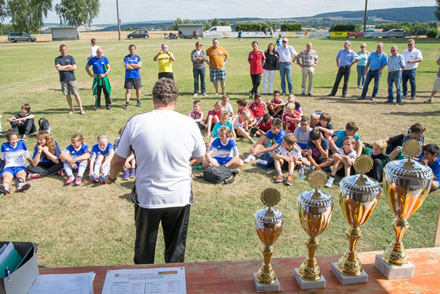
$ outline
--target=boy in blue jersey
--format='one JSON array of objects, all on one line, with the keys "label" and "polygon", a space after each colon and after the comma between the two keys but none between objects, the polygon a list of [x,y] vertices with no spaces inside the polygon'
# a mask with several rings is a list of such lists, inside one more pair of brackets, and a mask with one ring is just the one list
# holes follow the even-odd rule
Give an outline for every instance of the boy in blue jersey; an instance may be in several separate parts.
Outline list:
[{"label": "boy in blue jersey", "polygon": [[105,178],[109,172],[110,168],[110,163],[114,153],[114,149],[112,144],[108,140],[107,136],[104,134],[100,134],[97,138],[97,143],[92,148],[89,171],[90,179],[95,183],[99,182],[103,183],[105,182]]},{"label": "boy in blue jersey", "polygon": [[428,144],[424,146],[423,147],[423,158],[420,160],[429,167],[430,167],[434,175],[434,179],[432,180],[431,187],[431,191],[435,190],[439,188],[440,170],[440,160],[438,156],[439,152],[439,148],[437,145],[433,144]]},{"label": "boy in blue jersey", "polygon": [[271,130],[268,131],[265,136],[261,136],[257,142],[257,144],[250,149],[250,155],[243,161],[246,163],[256,160],[256,156],[267,152],[271,152],[282,144],[283,138],[286,134],[282,129],[282,122],[280,118],[275,118],[271,124]]},{"label": "boy in blue jersey", "polygon": [[129,107],[130,93],[132,88],[134,87],[136,91],[137,103],[137,107],[141,107],[141,101],[140,103],[141,95],[141,89],[142,85],[141,78],[140,69],[142,66],[142,62],[140,57],[135,54],[136,50],[136,46],[134,44],[130,44],[128,49],[130,54],[129,54],[124,57],[125,75],[125,82],[124,87],[126,90],[125,98],[126,102],[124,109],[128,109]]},{"label": "boy in blue jersey", "polygon": [[[212,167],[220,166],[224,166],[231,169],[237,169],[243,166],[244,162],[239,158],[239,154],[237,146],[235,141],[232,137],[234,133],[226,126],[222,126],[218,131],[218,138],[215,139],[209,148],[205,155],[205,159],[203,163],[204,166],[214,166]],[[215,148],[216,150],[215,156],[211,157],[211,154]]]},{"label": "boy in blue jersey", "polygon": [[361,140],[360,141],[360,137],[357,133],[359,129],[356,123],[354,122],[347,122],[345,130],[339,131],[335,133],[334,133],[333,137],[329,140],[329,144],[330,148],[333,153],[337,153],[338,148],[344,147],[343,146],[343,141],[346,137],[351,136],[355,139],[355,148],[354,148],[357,154],[357,156],[360,156],[362,152],[363,144]]},{"label": "boy in blue jersey", "polygon": [[30,155],[25,144],[22,140],[19,140],[18,134],[15,130],[11,130],[7,132],[7,138],[8,142],[3,143],[1,147],[1,158],[4,162],[4,167],[1,174],[3,181],[3,185],[0,185],[0,194],[10,194],[10,183],[15,177],[17,180],[17,185],[16,192],[22,192],[28,190],[31,184],[25,183],[26,173],[27,172],[26,165],[26,159],[31,163]]},{"label": "boy in blue jersey", "polygon": [[[84,138],[81,134],[75,133],[71,138],[71,144],[60,154],[60,158],[64,163],[64,167],[67,177],[65,184],[68,185],[72,183],[75,180],[74,185],[79,186],[82,184],[83,175],[87,167],[88,159],[91,157],[89,147],[84,142]],[[72,172],[78,172],[76,179],[75,179]]]}]

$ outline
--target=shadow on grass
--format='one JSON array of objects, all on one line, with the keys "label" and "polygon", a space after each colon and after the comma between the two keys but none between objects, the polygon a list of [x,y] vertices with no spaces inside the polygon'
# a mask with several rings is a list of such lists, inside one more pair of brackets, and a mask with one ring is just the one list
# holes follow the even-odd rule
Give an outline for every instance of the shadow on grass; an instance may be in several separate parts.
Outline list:
[{"label": "shadow on grass", "polygon": [[383,113],[383,115],[388,115],[409,116],[436,116],[440,115],[440,110],[436,110],[438,111],[432,111],[414,112],[395,112]]},{"label": "shadow on grass", "polygon": [[[48,88],[50,89],[46,89],[50,91],[61,92],[61,89],[59,88]],[[91,88],[77,88],[81,91],[91,90]]]}]

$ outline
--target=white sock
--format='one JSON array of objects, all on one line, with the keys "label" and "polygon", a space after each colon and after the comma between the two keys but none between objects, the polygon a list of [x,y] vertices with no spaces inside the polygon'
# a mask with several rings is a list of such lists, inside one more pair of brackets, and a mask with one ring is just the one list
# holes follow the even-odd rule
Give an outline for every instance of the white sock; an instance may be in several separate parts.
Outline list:
[{"label": "white sock", "polygon": [[103,167],[102,175],[103,174],[105,176],[107,176],[109,174],[110,168],[110,164],[105,164]]},{"label": "white sock", "polygon": [[67,176],[68,177],[73,176],[72,168],[70,164],[68,162],[64,162],[64,166],[65,172]]},{"label": "white sock", "polygon": [[94,174],[98,176],[99,176],[100,172],[101,164],[101,162],[95,162],[94,167]]},{"label": "white sock", "polygon": [[77,176],[79,177],[83,177],[83,175],[87,167],[87,161],[81,161],[81,163],[80,163],[78,168],[78,172]]}]

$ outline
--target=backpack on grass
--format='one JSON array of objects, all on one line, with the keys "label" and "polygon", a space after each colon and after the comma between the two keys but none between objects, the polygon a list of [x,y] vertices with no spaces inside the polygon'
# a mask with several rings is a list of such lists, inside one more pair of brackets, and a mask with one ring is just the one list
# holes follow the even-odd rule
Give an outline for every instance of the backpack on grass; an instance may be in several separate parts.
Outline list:
[{"label": "backpack on grass", "polygon": [[238,170],[236,169],[232,169],[232,170],[224,166],[220,166],[216,167],[208,167],[204,170],[203,175],[203,179],[206,181],[216,184],[230,184],[234,182],[236,174],[238,174]]},{"label": "backpack on grass", "polygon": [[39,128],[39,132],[42,131],[46,131],[50,132],[50,125],[48,120],[44,118],[40,118],[38,122]]}]

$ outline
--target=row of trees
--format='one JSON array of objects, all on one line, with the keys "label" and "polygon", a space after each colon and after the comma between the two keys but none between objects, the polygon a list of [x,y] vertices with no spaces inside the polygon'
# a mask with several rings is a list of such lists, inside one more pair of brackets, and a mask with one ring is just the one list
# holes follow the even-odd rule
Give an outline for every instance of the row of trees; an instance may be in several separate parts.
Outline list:
[{"label": "row of trees", "polygon": [[184,20],[177,18],[172,25],[172,30],[178,30],[178,25],[181,24],[203,24],[203,30],[207,30],[214,26],[229,26],[230,22],[228,21],[215,18],[213,20],[205,21],[192,21],[188,19],[184,19]]},{"label": "row of trees", "polygon": [[30,33],[37,32],[43,25],[48,12],[54,8],[60,19],[60,24],[68,25],[77,27],[78,26],[85,25],[90,26],[94,18],[98,16],[100,5],[100,0],[62,0],[53,7],[53,0],[0,0],[0,23],[7,17],[11,18],[11,23],[13,30]]},{"label": "row of trees", "polygon": [[[416,22],[412,23],[408,22],[394,23],[388,23],[375,25],[377,29],[382,29],[383,31],[387,31],[393,29],[402,29],[414,35],[428,35],[428,34],[436,36],[438,33],[438,22],[433,21],[428,23],[420,23]],[[330,31],[350,31],[354,32],[358,31],[362,31],[363,26],[359,24],[336,23],[331,26]]]}]

